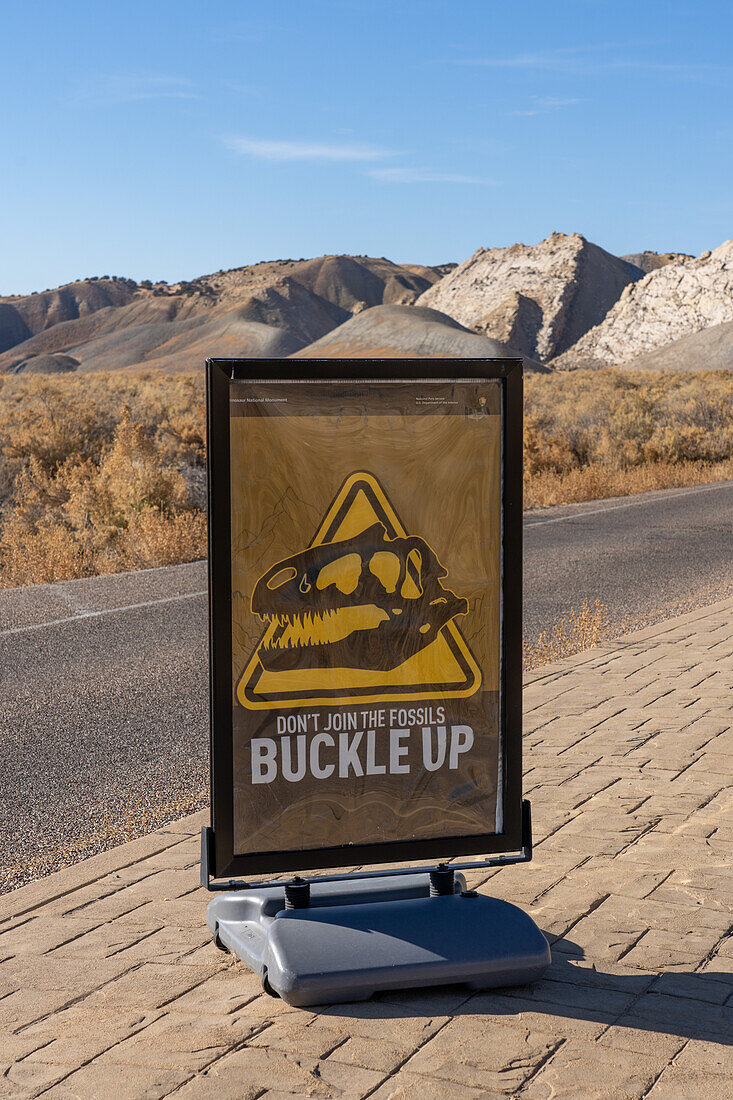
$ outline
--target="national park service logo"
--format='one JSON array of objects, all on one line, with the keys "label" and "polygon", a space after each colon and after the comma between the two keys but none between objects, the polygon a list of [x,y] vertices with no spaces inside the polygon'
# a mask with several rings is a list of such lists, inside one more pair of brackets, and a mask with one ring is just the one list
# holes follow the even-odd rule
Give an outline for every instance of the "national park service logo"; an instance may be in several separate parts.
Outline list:
[{"label": "national park service logo", "polygon": [[455,620],[469,613],[469,602],[442,584],[448,573],[424,538],[406,533],[378,480],[367,472],[352,473],[341,487],[308,548],[274,564],[256,583],[251,599],[251,611],[267,625],[235,691],[240,704],[248,709],[264,710],[315,705],[347,705],[409,700],[465,698],[474,694],[481,685],[481,672]]}]

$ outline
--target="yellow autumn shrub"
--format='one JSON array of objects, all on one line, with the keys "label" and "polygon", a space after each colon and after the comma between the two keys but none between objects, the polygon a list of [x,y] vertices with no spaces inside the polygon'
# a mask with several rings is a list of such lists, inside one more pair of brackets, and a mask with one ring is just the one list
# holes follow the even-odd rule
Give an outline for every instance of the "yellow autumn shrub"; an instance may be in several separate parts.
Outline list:
[{"label": "yellow autumn shrub", "polygon": [[131,378],[108,376],[0,378],[0,586],[40,583],[192,560],[206,553],[206,527],[204,510],[204,415],[202,379],[148,374]]},{"label": "yellow autumn shrub", "polygon": [[[0,587],[44,582],[192,560],[206,554],[204,377],[149,371],[114,374],[0,376]],[[536,507],[733,478],[733,371],[669,373],[608,370],[529,375],[525,381],[525,506]]]},{"label": "yellow autumn shrub", "polygon": [[604,369],[596,371],[571,371],[548,375],[529,375],[525,381],[525,507],[536,507],[733,478],[733,372],[725,371],[670,373]]}]

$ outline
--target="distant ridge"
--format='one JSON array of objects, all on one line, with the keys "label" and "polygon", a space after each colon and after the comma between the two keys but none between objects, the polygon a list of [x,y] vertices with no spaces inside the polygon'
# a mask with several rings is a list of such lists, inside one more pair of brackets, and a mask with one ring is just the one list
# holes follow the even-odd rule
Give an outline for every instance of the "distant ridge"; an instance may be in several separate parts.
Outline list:
[{"label": "distant ridge", "polygon": [[448,264],[438,268],[395,264],[385,258],[326,256],[313,259],[268,261],[172,285],[121,279],[90,279],[38,294],[0,298],[0,372],[65,369],[55,357],[60,353],[78,360],[78,371],[151,368],[169,370],[198,370],[207,355],[284,356],[310,343],[364,309],[384,303],[408,304],[451,268]]},{"label": "distant ridge", "polygon": [[346,255],[266,261],[173,284],[103,276],[32,294],[0,297],[0,373],[55,373],[128,370],[197,371],[207,357],[430,356],[524,356],[527,370],[617,367],[676,370],[730,368],[733,315],[733,240],[696,258],[680,253],[640,252],[617,258],[578,234],[554,233],[538,244],[479,250],[459,265],[396,264],[386,258]]},{"label": "distant ridge", "polygon": [[[472,332],[444,314],[425,307],[384,305],[374,307],[357,315],[325,336],[295,354],[297,358],[344,358],[446,357],[486,358],[516,356],[520,354],[503,343]],[[525,370],[545,372],[549,369],[531,359],[525,359]]]}]

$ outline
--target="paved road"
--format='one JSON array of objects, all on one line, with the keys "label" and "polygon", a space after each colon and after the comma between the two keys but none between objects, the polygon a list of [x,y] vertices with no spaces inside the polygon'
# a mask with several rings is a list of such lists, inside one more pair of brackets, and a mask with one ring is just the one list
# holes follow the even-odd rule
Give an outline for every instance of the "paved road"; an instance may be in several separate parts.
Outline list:
[{"label": "paved road", "polygon": [[[105,830],[105,814],[123,820],[126,803],[138,814],[163,799],[175,799],[201,787],[207,780],[207,683],[205,565],[201,563],[0,592],[0,838],[12,862],[49,846]],[[733,482],[531,512],[525,518],[525,635],[531,639],[584,597],[607,603],[613,624],[652,622],[733,591]]]},{"label": "paved road", "polygon": [[200,563],[0,592],[0,841],[0,864],[18,860],[52,845],[105,832],[105,814],[117,824],[131,811],[137,818],[164,799],[175,799],[201,788],[207,778],[207,689],[205,565]]},{"label": "paved road", "polygon": [[733,481],[710,485],[663,491],[533,511],[525,515],[524,635],[530,641],[567,611],[570,605],[599,599],[608,606],[611,626],[617,629],[649,624],[724,597],[733,587]]}]

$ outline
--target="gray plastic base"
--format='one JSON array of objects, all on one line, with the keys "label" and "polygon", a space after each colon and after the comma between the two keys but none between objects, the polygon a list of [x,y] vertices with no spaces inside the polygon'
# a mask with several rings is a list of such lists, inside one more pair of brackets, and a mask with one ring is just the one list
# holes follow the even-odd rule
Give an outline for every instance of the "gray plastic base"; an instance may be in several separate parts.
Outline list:
[{"label": "gray plastic base", "polygon": [[[265,989],[295,1006],[363,1001],[379,991],[461,983],[475,989],[521,984],[539,979],[551,961],[548,943],[531,918],[515,906],[497,899],[469,893],[430,898],[428,873],[311,884],[310,908],[285,910],[284,886],[228,892],[216,897],[207,907],[207,922],[219,946],[236,954],[262,978]],[[466,890],[464,877],[456,873],[456,891]]]}]

